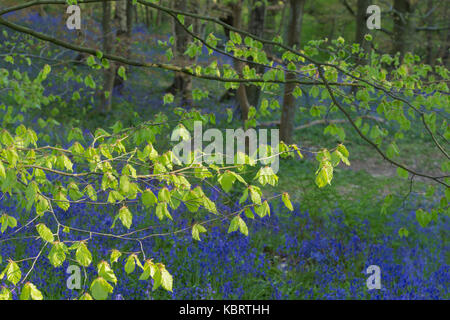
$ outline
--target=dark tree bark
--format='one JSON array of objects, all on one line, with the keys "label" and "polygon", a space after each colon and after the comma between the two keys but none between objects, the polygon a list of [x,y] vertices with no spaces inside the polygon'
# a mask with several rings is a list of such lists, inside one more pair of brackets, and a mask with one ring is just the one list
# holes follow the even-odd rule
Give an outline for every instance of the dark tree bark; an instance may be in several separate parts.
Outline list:
[{"label": "dark tree bark", "polygon": [[[173,34],[175,39],[174,46],[174,55],[179,65],[184,66],[191,64],[194,61],[183,54],[188,49],[188,44],[192,39],[191,37],[178,22],[174,20],[173,23]],[[166,91],[174,94],[181,93],[181,103],[191,107],[193,103],[192,98],[192,77],[183,73],[177,72],[175,75],[173,83]],[[193,12],[192,9],[195,8],[193,0],[174,0],[173,5],[174,9],[182,11],[188,11]],[[193,22],[192,18],[185,16],[184,19],[184,26],[190,26]]]},{"label": "dark tree bark", "polygon": [[[240,108],[241,118],[244,124],[248,120],[248,116],[250,105],[247,94],[247,87],[242,83],[237,90],[231,89],[227,90],[221,98],[220,102],[230,99],[235,96]],[[220,19],[227,24],[239,29],[243,28],[242,27],[242,7],[243,1],[239,0],[233,3],[228,3],[229,12],[228,10],[226,15],[221,17]],[[234,58],[233,63],[237,74],[241,76],[245,63],[235,59]],[[224,32],[227,38],[230,39],[230,30],[224,26]]]},{"label": "dark tree bark", "polygon": [[367,9],[370,4],[370,0],[357,0],[356,22],[356,26],[355,43],[359,43],[361,48],[367,53],[370,48],[370,43],[366,42],[364,36],[368,33],[367,24]]},{"label": "dark tree bark", "polygon": [[[430,65],[433,64],[433,32],[431,31],[427,31],[426,34],[426,63]],[[428,26],[432,25],[434,17],[433,10],[433,0],[428,0],[427,3],[427,12],[429,12],[429,15],[426,20]]]},{"label": "dark tree bark", "polygon": [[149,7],[146,6],[145,9],[145,24],[148,29],[150,26],[150,21],[153,21],[153,15],[152,11],[150,11]]},{"label": "dark tree bark", "polygon": [[[130,43],[131,39],[133,24],[133,16],[134,14],[136,24],[138,23],[137,18],[138,18],[137,11],[137,5],[133,5],[131,0],[127,0],[126,7],[126,22],[127,24],[126,29],[126,33],[127,39]],[[127,47],[128,51],[130,50],[129,44]]]},{"label": "dark tree bark", "polygon": [[[280,139],[287,144],[292,144],[293,125],[295,117],[295,98],[292,93],[296,85],[292,83],[285,84],[283,103],[280,127]],[[301,31],[304,9],[304,7],[306,0],[290,0],[290,17],[287,42],[288,46],[299,48],[300,46],[300,41]],[[295,73],[287,72],[286,75],[286,80],[296,79]]]},{"label": "dark tree bark", "polygon": [[447,35],[446,44],[444,45],[445,51],[442,59],[445,66],[446,64],[447,68],[450,64],[450,31]]},{"label": "dark tree bark", "polygon": [[[220,20],[225,23],[231,26],[236,26],[237,23],[241,23],[236,21],[235,11],[231,2],[227,6],[226,14],[219,17]],[[231,99],[236,96],[236,94],[237,90],[233,89],[229,89],[220,97],[220,102],[223,102]],[[227,40],[230,40],[230,30],[226,27],[224,27],[223,29]],[[239,14],[239,20],[240,18],[240,12]]]},{"label": "dark tree bark", "polygon": [[132,6],[132,10],[134,17],[134,21],[136,25],[139,23],[139,12],[138,7],[139,6],[136,5]]},{"label": "dark tree bark", "polygon": [[[248,119],[248,115],[250,106],[247,95],[246,88],[245,84],[240,84],[239,88],[237,89],[236,94],[237,100],[239,104],[241,112],[241,118],[244,124]],[[240,29],[242,26],[242,18],[241,20],[242,12],[242,6],[243,2],[242,0],[238,0],[232,6],[233,15],[234,19],[233,24],[234,27]],[[237,73],[241,76],[245,64],[242,62],[235,59],[234,62],[234,67]]]},{"label": "dark tree bark", "polygon": [[283,30],[285,17],[287,8],[288,7],[283,1],[283,7],[281,15],[281,17],[278,28],[276,32],[278,33],[276,34],[282,34]]},{"label": "dark tree bark", "polygon": [[125,35],[127,32],[127,25],[128,27],[127,20],[127,9],[128,3],[127,5],[128,0],[121,0],[116,2],[114,19],[117,26],[117,36],[119,37]]},{"label": "dark tree bark", "polygon": [[[112,108],[111,106],[112,102],[112,94],[116,69],[116,65],[111,60],[109,69],[105,69],[103,72],[103,91],[99,92],[100,96],[100,112],[105,113],[110,112]],[[103,34],[103,52],[107,53],[111,53],[113,51],[113,47],[114,35],[112,34],[111,19],[111,15],[112,11],[111,6],[111,2],[103,2],[102,24]]]},{"label": "dark tree bark", "polygon": [[[221,16],[219,19],[223,22],[231,26],[234,26],[234,22],[235,18],[232,11],[228,12],[227,13],[225,16]],[[230,30],[226,27],[224,27],[224,32],[227,39],[230,39]],[[230,5],[229,5],[230,7],[232,6]]]},{"label": "dark tree bark", "polygon": [[412,11],[413,13],[412,5],[409,0],[395,0],[393,8],[394,8],[394,53],[400,52],[401,59],[405,54],[405,53],[411,50],[413,45],[414,37],[414,26],[411,17]]},{"label": "dark tree bark", "polygon": [[[249,24],[248,31],[253,35],[260,37],[264,37],[264,28],[266,8],[263,2],[259,0],[251,0],[251,8]],[[255,107],[258,105],[260,94],[260,88],[257,86],[251,85],[246,87],[246,91],[248,99],[249,104]],[[249,64],[249,67],[255,68],[257,73],[260,74],[264,73],[264,67],[253,64]]]},{"label": "dark tree bark", "polygon": [[266,19],[265,23],[266,27],[264,31],[265,35],[265,39],[266,38],[272,39],[276,34],[278,27],[276,23],[276,18],[279,13],[280,10],[283,10],[282,6],[280,5],[280,1],[276,0],[268,0],[268,6],[266,9]]},{"label": "dark tree bark", "polygon": [[[370,49],[370,43],[365,40],[365,35],[370,32],[367,27],[367,9],[370,4],[370,0],[357,0],[357,7],[356,12],[353,12],[356,22],[355,43],[358,43],[365,54],[367,54]],[[357,64],[361,65],[365,64],[368,60],[363,57],[358,56],[355,60]],[[352,87],[351,92],[355,95],[357,91],[357,87]],[[359,108],[357,105],[357,109],[359,112]],[[348,6],[347,2],[344,3]]]},{"label": "dark tree bark", "polygon": [[[208,15],[210,14],[211,6],[211,1],[205,1],[204,3],[199,0],[195,0],[197,5],[196,5],[194,11],[201,15]],[[199,19],[194,19],[194,29],[195,33],[204,39],[206,38],[206,25],[207,25],[206,21]]]},{"label": "dark tree bark", "polygon": [[46,5],[42,5],[38,6],[38,13],[41,17],[45,17],[47,16],[46,9]]},{"label": "dark tree bark", "polygon": [[[162,20],[162,12],[161,10],[157,10],[156,15],[155,23],[158,28],[161,24]],[[162,1],[160,0],[158,2],[159,5],[163,5]]]},{"label": "dark tree bark", "polygon": [[[117,53],[122,56],[126,57],[130,57],[131,41],[133,21],[133,15],[134,7],[131,0],[122,0],[117,2],[116,3],[116,8],[115,15],[114,19],[117,26],[117,37],[119,41],[117,48]],[[117,74],[114,81],[114,88],[121,94],[124,86],[124,80]],[[120,66],[126,67],[125,65],[117,63],[116,72]]]},{"label": "dark tree bark", "polygon": [[[435,55],[442,58],[443,64],[449,68],[450,66],[450,32],[448,31],[444,33],[443,33],[441,38],[442,44],[440,49],[438,49],[438,53]],[[444,18],[449,16],[449,11],[450,5],[448,1],[447,1],[444,8],[442,10]]]}]

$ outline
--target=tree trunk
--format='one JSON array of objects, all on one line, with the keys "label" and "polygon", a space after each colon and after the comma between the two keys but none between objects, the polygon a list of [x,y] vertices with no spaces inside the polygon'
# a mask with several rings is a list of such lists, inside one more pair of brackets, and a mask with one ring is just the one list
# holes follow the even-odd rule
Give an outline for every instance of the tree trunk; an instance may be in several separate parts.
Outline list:
[{"label": "tree trunk", "polygon": [[[295,117],[295,98],[292,93],[296,85],[293,83],[286,83],[285,85],[283,103],[280,127],[280,139],[287,144],[292,144],[293,125]],[[291,47],[295,46],[298,50],[300,46],[301,29],[304,10],[304,7],[306,0],[290,0],[291,14],[289,24],[287,44]],[[286,72],[286,80],[296,79],[295,73]]]},{"label": "tree trunk", "polygon": [[412,11],[412,6],[409,0],[395,0],[394,3],[394,54],[400,52],[401,59],[403,58],[404,54],[412,49],[414,38],[414,27],[413,22],[411,18]]},{"label": "tree trunk", "polygon": [[136,25],[139,23],[139,13],[137,4],[133,6],[132,5],[132,10],[134,13],[133,12],[134,16],[134,20],[136,21],[134,21]]},{"label": "tree trunk", "polygon": [[42,17],[46,17],[47,15],[46,11],[46,7],[45,5],[41,5],[39,6],[38,7],[38,14]]},{"label": "tree trunk", "polygon": [[[162,12],[161,10],[157,10],[156,15],[155,23],[158,28],[161,24],[162,18]],[[162,1],[160,0],[158,1],[158,5],[162,5]]]},{"label": "tree trunk", "polygon": [[[100,113],[106,113],[111,111],[112,98],[112,94],[113,88],[116,69],[114,62],[110,61],[110,68],[103,71],[103,91],[100,92]],[[102,18],[103,44],[103,51],[106,53],[110,53],[113,51],[113,47],[114,35],[112,34],[111,21],[111,2],[103,2],[103,8],[102,6],[103,14]]]},{"label": "tree trunk", "polygon": [[357,0],[356,22],[356,26],[355,43],[358,43],[365,53],[369,52],[370,47],[370,43],[365,40],[365,34],[368,33],[367,24],[367,9],[370,4],[369,0]]},{"label": "tree trunk", "polygon": [[284,3],[282,11],[281,16],[280,22],[277,30],[277,34],[281,34],[283,33],[284,23],[287,7],[286,3],[285,5]]},{"label": "tree trunk", "polygon": [[133,24],[133,14],[135,17],[135,21],[136,25],[138,23],[137,18],[138,18],[137,13],[137,5],[133,5],[131,0],[127,0],[126,7],[126,22],[127,24],[126,29],[126,33],[127,41],[129,42],[127,48],[128,52],[130,51],[131,39]]},{"label": "tree trunk", "polygon": [[127,33],[127,4],[128,0],[121,0],[116,2],[115,10],[115,14],[114,18],[117,26],[117,36],[121,36]]},{"label": "tree trunk", "polygon": [[[244,124],[248,119],[248,115],[250,106],[248,100],[245,83],[240,85],[236,92],[237,100],[239,104],[241,112],[241,118]],[[233,17],[234,17],[233,26],[238,29],[241,29],[241,25],[242,21],[241,17],[242,15],[242,6],[243,0],[239,0],[232,5]],[[239,76],[242,76],[242,71],[244,67],[244,63],[235,59],[234,60],[234,67]]]},{"label": "tree trunk", "polygon": [[[227,5],[230,9],[230,11],[226,11],[227,14],[219,18],[221,21],[231,26],[236,26],[236,24],[240,24],[241,23],[236,21],[237,17],[236,18],[233,6],[233,3],[228,3]],[[233,89],[229,89],[220,97],[220,102],[226,101],[232,99],[236,94],[237,90]],[[227,40],[230,40],[230,31],[227,27],[223,27],[224,33],[225,35]],[[239,21],[240,19],[240,13],[239,15]]]},{"label": "tree trunk", "polygon": [[[448,32],[443,32],[439,37],[442,42],[442,45],[438,46],[441,47],[437,49],[436,58],[441,57],[442,59],[443,65],[447,67],[448,68],[450,68],[450,32],[446,31]],[[442,10],[443,12],[443,16],[447,17],[449,16],[448,12],[449,7],[449,3],[447,0],[445,7],[446,8]]]},{"label": "tree trunk", "polygon": [[[119,41],[116,54],[120,56],[127,57],[131,56],[130,55],[131,40],[133,21],[133,7],[132,0],[123,0],[116,2],[116,9],[114,18],[117,26],[117,37]],[[114,83],[114,88],[121,94],[124,86],[124,80],[118,75],[116,75]],[[117,62],[116,71],[117,71],[119,67],[127,67],[123,64]]]},{"label": "tree trunk", "polygon": [[148,7],[146,5],[145,10],[145,24],[148,29],[150,26],[150,21],[154,20],[152,18],[152,13]]},{"label": "tree trunk", "polygon": [[447,67],[447,68],[450,67],[450,32],[448,32],[447,35],[446,40],[443,44],[442,49],[442,53],[440,56],[442,57],[442,61],[443,65]]},{"label": "tree trunk", "polygon": [[[194,61],[183,55],[187,49],[188,43],[192,40],[191,37],[178,22],[174,20],[173,23],[173,34],[175,39],[174,46],[174,55],[178,65],[183,66],[187,66]],[[181,93],[181,103],[191,107],[193,103],[192,98],[192,77],[178,71],[175,75],[173,83],[166,91],[174,94]],[[173,6],[175,10],[186,11],[191,11],[194,6],[192,2],[194,0],[174,0]],[[192,18],[185,16],[184,26],[190,26],[193,22]]]},{"label": "tree trunk", "polygon": [[[365,40],[365,34],[369,32],[367,25],[367,9],[369,5],[369,0],[357,0],[357,9],[355,15],[356,22],[355,43],[358,43],[364,54],[368,53],[370,49],[370,43]],[[359,57],[359,53],[355,60],[358,65],[363,65],[368,61],[363,57]],[[357,87],[351,87],[351,93],[355,95],[357,91]],[[357,105],[357,109],[359,112],[359,108]]]},{"label": "tree trunk", "polygon": [[277,6],[277,5],[279,1],[275,0],[269,0],[268,3],[269,8],[267,8],[267,16],[265,20],[266,20],[266,29],[264,30],[265,34],[265,38],[272,39],[276,36],[277,27],[276,22],[276,17],[279,12],[278,10],[274,10],[273,7]]},{"label": "tree trunk", "polygon": [[[430,65],[433,64],[433,31],[426,31],[426,57],[425,59],[426,63]],[[434,17],[433,10],[433,0],[428,0],[427,3],[427,13],[429,13],[429,15],[426,20],[428,26],[431,26],[433,22]]]},{"label": "tree trunk", "polygon": [[[240,110],[241,114],[241,118],[244,124],[248,119],[248,115],[250,106],[247,95],[246,86],[242,83],[237,90],[232,89],[228,89],[220,99],[221,102],[230,99],[234,95],[236,95],[236,99],[239,105]],[[230,8],[230,13],[225,16],[220,18],[223,22],[236,28],[241,29],[242,25],[241,17],[242,15],[242,7],[243,1],[239,0],[234,3],[228,3],[228,7]],[[241,76],[245,63],[242,62],[236,59],[233,59],[234,68],[238,75]],[[224,27],[224,32],[227,38],[230,39],[230,30]]]},{"label": "tree trunk", "polygon": [[[264,27],[266,8],[263,2],[259,0],[251,0],[251,8],[249,24],[248,30],[250,34],[260,37],[264,37]],[[260,94],[260,87],[253,85],[249,85],[246,89],[249,104],[255,107],[258,105]],[[256,72],[260,74],[264,73],[264,67],[253,64],[249,64],[249,68],[255,68]]]}]

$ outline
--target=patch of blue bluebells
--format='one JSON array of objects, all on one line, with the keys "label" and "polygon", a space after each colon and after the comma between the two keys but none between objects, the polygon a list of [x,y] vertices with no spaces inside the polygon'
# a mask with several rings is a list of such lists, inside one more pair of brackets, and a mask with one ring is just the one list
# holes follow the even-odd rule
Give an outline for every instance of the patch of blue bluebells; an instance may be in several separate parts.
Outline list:
[{"label": "patch of blue bluebells", "polygon": [[[125,254],[113,266],[119,280],[112,295],[111,299],[449,299],[448,233],[450,220],[444,216],[424,229],[417,224],[414,210],[399,210],[390,217],[384,233],[375,236],[370,223],[367,219],[351,227],[345,222],[343,212],[337,209],[330,213],[325,223],[319,222],[307,212],[301,212],[297,205],[292,213],[288,212],[281,203],[275,203],[271,208],[271,216],[252,220],[244,217],[250,229],[248,237],[237,232],[228,234],[229,221],[208,225],[208,234],[201,234],[201,241],[193,240],[189,231],[165,236],[155,236],[142,241],[146,257],[165,264],[175,279],[173,292],[169,293],[162,290],[152,291],[152,281],[139,281],[139,270],[128,276],[123,270]],[[128,231],[120,225],[111,230],[116,208],[112,206],[105,208],[83,204],[71,205],[67,213],[57,208],[55,213],[63,224],[98,232],[122,234]],[[50,299],[74,299],[84,290],[69,290],[66,285],[68,265],[77,263],[67,260],[60,268],[53,268],[47,259],[48,248],[37,262],[29,279]],[[151,227],[146,232],[135,235],[167,233],[188,227],[193,221],[183,204],[171,213],[175,222],[160,223],[152,212],[137,205],[129,207],[134,214],[133,223],[134,228]],[[117,249],[124,252],[139,252],[138,243],[93,235],[87,244],[94,257],[94,263],[86,269],[87,281],[82,280],[85,290],[96,276],[96,264],[102,260],[109,260],[111,249]],[[16,260],[36,256],[42,247],[43,241],[33,237],[19,240],[0,242],[0,253],[4,260],[10,257]],[[378,265],[381,270],[382,289],[367,290],[366,281],[369,276],[365,271],[369,265]],[[18,218],[27,216],[5,194],[0,204],[0,210]],[[212,189],[208,191],[219,211],[225,214],[233,212],[237,203],[231,208],[222,203],[216,190]],[[72,231],[67,234],[61,232],[61,239],[75,241],[86,239],[88,235]],[[411,235],[407,238],[400,238],[395,231],[404,226],[409,227]],[[55,231],[56,226],[48,213],[41,221]],[[17,235],[24,236],[37,235],[34,227],[30,226]],[[31,260],[20,263],[23,274],[31,266]],[[0,239],[6,239],[13,230],[9,229]],[[0,285],[10,286],[3,280]],[[205,213],[204,219],[212,218]],[[17,228],[24,222],[22,218]]]}]

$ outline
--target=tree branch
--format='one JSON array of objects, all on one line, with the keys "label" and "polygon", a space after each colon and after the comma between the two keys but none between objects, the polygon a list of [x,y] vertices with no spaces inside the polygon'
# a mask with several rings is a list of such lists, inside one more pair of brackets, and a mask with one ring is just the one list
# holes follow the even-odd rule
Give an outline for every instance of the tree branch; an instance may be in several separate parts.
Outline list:
[{"label": "tree branch", "polygon": [[[238,78],[225,78],[221,77],[197,74],[187,67],[180,67],[170,64],[159,63],[138,61],[107,53],[103,53],[103,58],[113,61],[119,62],[127,65],[139,67],[162,69],[175,72],[180,72],[197,78],[216,81],[234,83],[276,83],[278,84],[293,83],[305,85],[324,85],[319,81],[303,81],[295,79],[287,80],[266,80],[259,78],[250,79]],[[30,35],[34,37],[74,51],[87,53],[95,56],[99,50],[87,47],[78,46],[62,40],[35,31],[31,29],[8,21],[0,17],[0,24],[4,25],[14,30]],[[344,86],[359,86],[357,83],[344,83],[334,82],[329,85]]]},{"label": "tree branch", "polygon": [[320,78],[322,79],[329,94],[334,104],[345,116],[358,134],[358,135],[370,145],[387,161],[396,166],[405,170],[414,175],[423,177],[428,178],[437,182],[445,186],[445,187],[449,187],[448,184],[440,180],[443,177],[432,176],[425,174],[417,172],[409,168],[402,164],[395,161],[390,158],[371,140],[364,135],[355,123],[348,112],[345,109],[337,100],[323,73],[323,69],[319,66],[318,70]]}]

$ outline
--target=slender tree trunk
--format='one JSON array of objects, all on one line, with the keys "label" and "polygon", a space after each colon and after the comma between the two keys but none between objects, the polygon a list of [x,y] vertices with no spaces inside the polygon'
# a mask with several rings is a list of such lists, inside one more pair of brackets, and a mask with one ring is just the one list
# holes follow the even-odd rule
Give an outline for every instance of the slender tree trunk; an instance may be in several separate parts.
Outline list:
[{"label": "slender tree trunk", "polygon": [[[355,43],[359,44],[361,49],[363,50],[364,54],[368,53],[370,49],[370,43],[365,40],[365,34],[369,32],[367,25],[367,9],[370,4],[369,0],[357,0],[357,7],[355,15],[356,22]],[[356,64],[362,65],[366,63],[367,59],[358,55],[355,60]],[[356,94],[357,90],[356,86],[351,88],[351,93]],[[359,112],[359,108],[357,105],[357,109]]]},{"label": "slender tree trunk", "polygon": [[139,22],[139,13],[138,6],[136,5],[133,6],[134,16],[135,24],[138,24]]},{"label": "slender tree trunk", "polygon": [[[111,61],[109,69],[105,69],[103,72],[103,92],[100,92],[100,112],[105,113],[110,112],[112,108],[112,94],[116,69],[115,63]],[[103,8],[102,6],[103,14],[102,18],[103,40],[103,52],[107,53],[111,53],[113,51],[113,47],[114,35],[112,34],[111,19],[111,2],[103,2]]]},{"label": "slender tree trunk", "polygon": [[150,26],[150,21],[152,21],[153,20],[151,16],[152,16],[152,13],[148,7],[146,5],[145,10],[145,24],[148,29]]},{"label": "slender tree trunk", "polygon": [[[287,144],[292,144],[293,125],[295,117],[295,98],[292,93],[296,85],[293,83],[286,83],[285,86],[283,103],[280,127],[280,139]],[[306,0],[290,0],[291,12],[287,42],[290,47],[295,47],[299,48],[300,44],[301,29],[305,4]],[[287,72],[286,75],[286,80],[296,79],[295,73]]]},{"label": "slender tree trunk", "polygon": [[[116,2],[116,9],[114,18],[117,26],[117,37],[119,42],[116,49],[118,55],[126,57],[130,57],[131,41],[132,30],[133,22],[133,7],[132,0],[122,0]],[[116,75],[114,83],[114,87],[118,92],[122,93],[124,85],[124,80],[118,75]],[[127,67],[123,64],[117,62],[117,71],[119,67]]]},{"label": "slender tree trunk", "polygon": [[[260,37],[264,37],[264,27],[266,8],[263,1],[258,0],[251,0],[251,8],[249,24],[248,30],[250,34]],[[260,94],[260,88],[257,86],[251,85],[246,87],[246,91],[248,99],[249,104],[255,107],[258,105]],[[264,73],[264,67],[253,64],[249,64],[250,67],[255,69],[258,74]]]},{"label": "slender tree trunk", "polygon": [[[433,35],[433,31],[427,31],[426,34],[426,63],[430,65],[433,64]],[[432,13],[433,5],[434,0],[428,0],[427,3],[427,13],[429,13],[429,15],[426,20],[428,26],[431,26],[433,22],[434,16],[433,11]]]},{"label": "slender tree trunk", "polygon": [[[209,15],[210,8],[211,6],[211,1],[205,1],[205,4],[202,3],[201,0],[196,0],[197,6],[196,5],[194,11],[201,15]],[[207,25],[206,21],[198,19],[194,19],[194,27],[195,33],[204,39],[206,36],[205,32],[206,30],[206,25]]]},{"label": "slender tree trunk", "polygon": [[[445,33],[447,34],[445,38],[444,36],[444,42],[442,46],[443,52],[443,54],[439,56],[441,56],[442,57],[443,63],[448,69],[450,66],[450,32]],[[448,12],[449,6],[450,8],[449,2],[446,2],[444,13],[445,11],[444,16],[448,16],[449,15]]]},{"label": "slender tree trunk", "polygon": [[127,33],[127,4],[128,0],[120,0],[116,2],[115,10],[115,14],[114,18],[117,26],[117,34],[119,37],[122,36]]},{"label": "slender tree trunk", "polygon": [[370,4],[370,0],[357,0],[356,22],[356,26],[355,43],[358,43],[363,50],[367,53],[370,48],[370,43],[365,40],[364,36],[368,33],[367,24],[367,9]]},{"label": "slender tree trunk", "polygon": [[279,12],[278,10],[274,10],[273,7],[275,7],[280,2],[277,0],[269,0],[268,3],[269,8],[267,8],[266,26],[265,33],[265,38],[266,38],[272,39],[276,34],[275,35],[278,26],[276,24],[276,17]]},{"label": "slender tree trunk", "polygon": [[287,7],[286,3],[285,5],[284,3],[282,11],[281,16],[280,22],[277,30],[277,34],[282,34],[283,32],[284,23]]},{"label": "slender tree trunk", "polygon": [[411,17],[413,11],[412,6],[409,0],[395,0],[394,3],[394,53],[400,52],[400,57],[403,58],[404,54],[412,49],[414,38],[414,26]]},{"label": "slender tree trunk", "polygon": [[450,66],[450,31],[447,35],[446,41],[443,46],[445,49],[444,53],[442,57],[443,64],[448,67]]},{"label": "slender tree trunk", "polygon": [[[138,24],[138,19],[137,21],[138,16],[137,5],[133,5],[131,0],[127,0],[126,11],[126,19],[127,25],[126,30],[127,42],[131,42],[131,38],[133,25],[133,14],[135,19],[135,24]],[[127,47],[128,51],[130,51],[130,45],[131,43],[127,43],[129,44]]]},{"label": "slender tree trunk", "polygon": [[334,39],[334,35],[336,30],[336,17],[332,17],[331,20],[330,25],[331,23],[330,31],[328,37],[328,39]]},{"label": "slender tree trunk", "polygon": [[[175,40],[174,47],[175,50],[174,55],[179,65],[186,66],[194,62],[183,54],[188,49],[188,43],[192,40],[190,36],[178,22],[174,20],[173,23],[173,32]],[[178,71],[175,75],[173,83],[167,90],[173,94],[181,93],[181,103],[191,107],[193,103],[192,98],[192,77]],[[194,7],[192,0],[174,0],[173,5],[174,9],[184,11],[192,11]],[[184,25],[187,26],[191,25],[193,22],[192,18],[185,16]]]},{"label": "slender tree trunk", "polygon": [[[236,95],[236,99],[239,105],[241,113],[241,118],[244,124],[248,119],[248,115],[250,106],[247,95],[246,86],[242,83],[237,90],[231,89],[227,90],[221,98],[220,101],[228,100],[234,95]],[[242,15],[242,7],[243,1],[239,0],[232,3],[228,3],[228,7],[230,8],[231,12],[225,16],[220,19],[227,24],[239,29],[241,29],[242,25],[241,17]],[[234,68],[237,74],[241,76],[245,63],[242,62],[236,59],[233,59]],[[227,38],[230,39],[230,31],[228,28],[224,28],[224,32]]]},{"label": "slender tree trunk", "polygon": [[[248,115],[250,106],[248,100],[246,89],[246,87],[244,84],[240,84],[240,85],[236,92],[237,100],[239,104],[241,112],[241,117],[244,124],[248,119]],[[239,0],[234,3],[232,7],[233,11],[233,18],[234,16],[233,26],[236,28],[241,29],[242,25],[242,7],[243,1]],[[242,62],[234,59],[234,67],[237,73],[241,76],[245,64]]]},{"label": "slender tree trunk", "polygon": [[45,5],[41,5],[39,6],[38,7],[38,14],[42,17],[46,17],[47,15],[46,11],[46,7]]},{"label": "slender tree trunk", "polygon": [[[155,22],[156,22],[156,26],[160,27],[162,20],[162,14],[161,10],[157,10]],[[162,4],[162,0],[158,1],[159,6],[160,5]]]},{"label": "slender tree trunk", "polygon": [[[236,26],[236,23],[240,24],[240,22],[236,22],[237,16],[236,18],[233,6],[233,3],[228,3],[227,7],[231,10],[230,11],[226,11],[226,15],[220,17],[219,19],[223,22],[231,26]],[[220,101],[221,102],[229,100],[235,96],[237,90],[233,89],[229,89],[221,96]],[[226,37],[227,40],[230,40],[230,31],[227,27],[223,27],[224,33]],[[240,20],[240,16],[239,14],[239,18]]]}]

